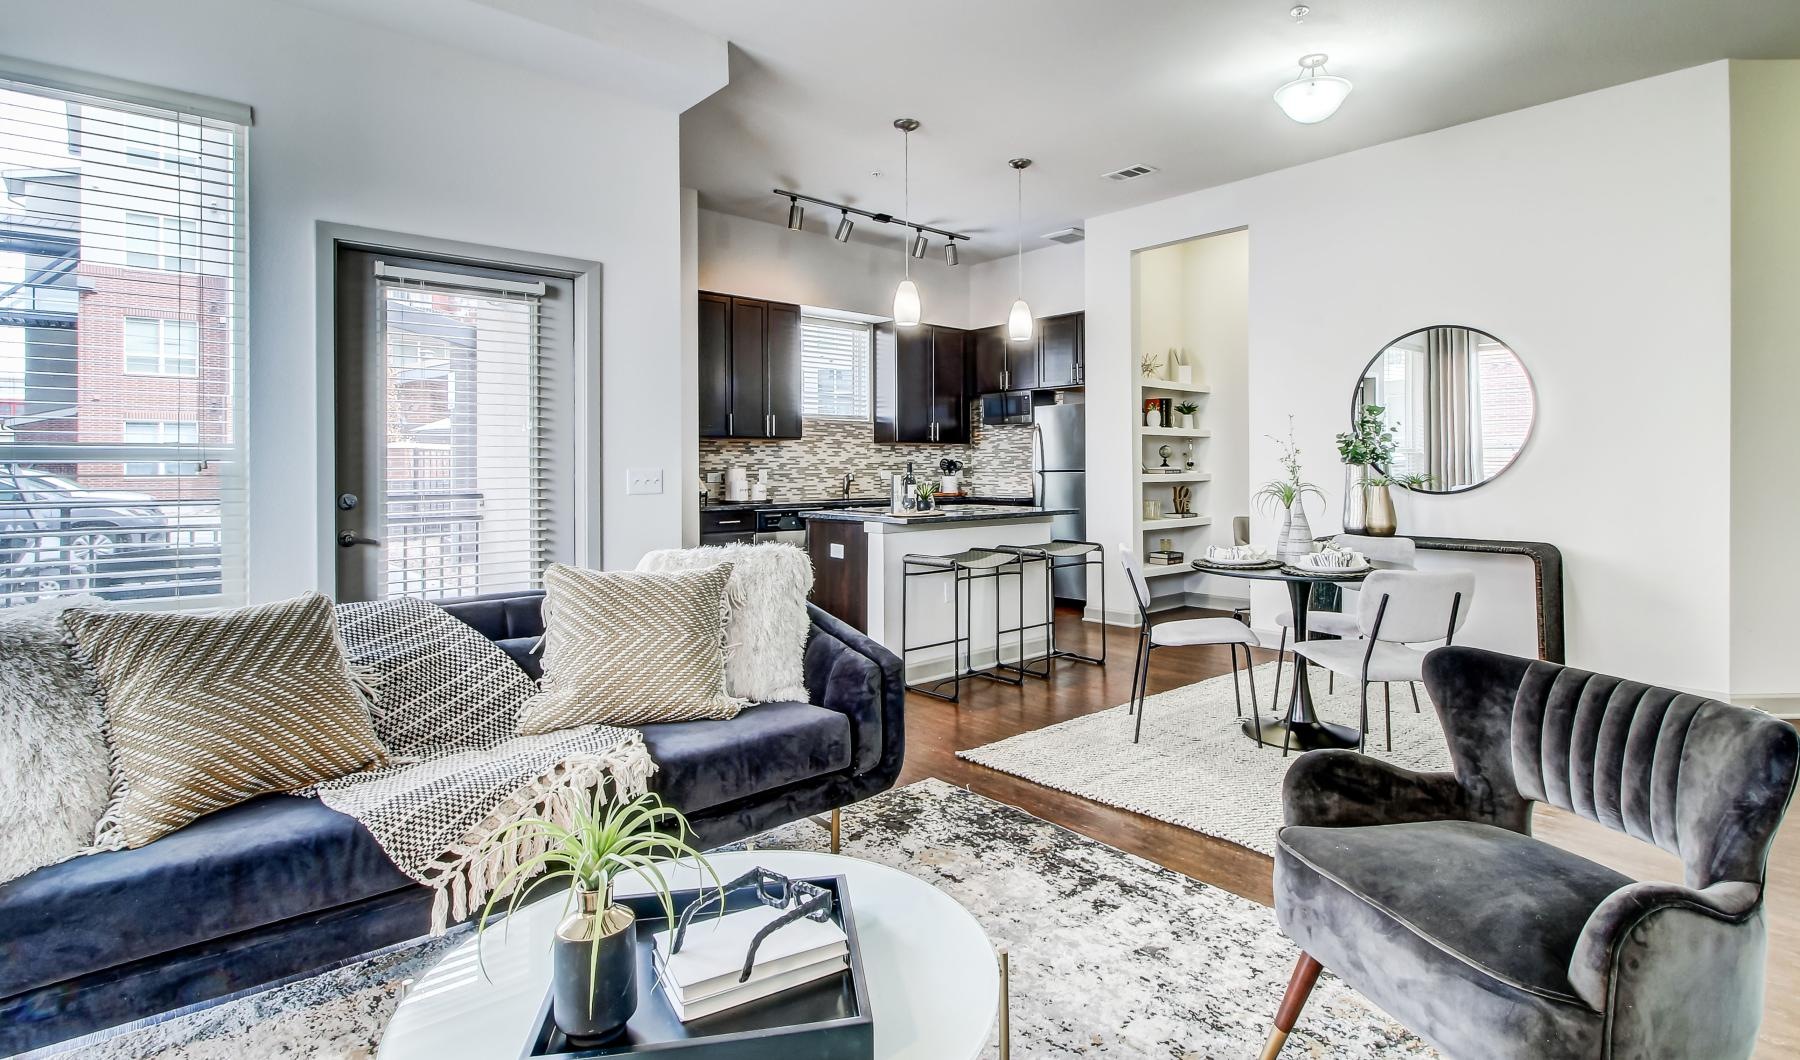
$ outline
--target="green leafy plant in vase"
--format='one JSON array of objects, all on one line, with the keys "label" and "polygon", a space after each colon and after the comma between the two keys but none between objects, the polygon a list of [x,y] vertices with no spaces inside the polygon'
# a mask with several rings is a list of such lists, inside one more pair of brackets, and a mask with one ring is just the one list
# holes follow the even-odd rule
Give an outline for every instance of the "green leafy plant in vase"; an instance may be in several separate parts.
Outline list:
[{"label": "green leafy plant in vase", "polygon": [[688,840],[692,833],[684,816],[653,793],[610,800],[604,787],[569,808],[566,819],[528,818],[501,827],[488,843],[491,848],[543,848],[518,864],[494,889],[477,925],[483,938],[491,916],[503,899],[508,917],[543,886],[563,880],[569,886],[564,916],[553,940],[552,1015],[558,1027],[576,1044],[598,1044],[618,1034],[636,1010],[637,922],[633,909],[613,901],[613,885],[620,874],[635,872],[650,885],[669,921],[676,915],[670,885],[660,866],[690,858],[719,884],[717,874]]},{"label": "green leafy plant in vase", "polygon": [[1317,486],[1303,479],[1300,461],[1300,451],[1294,439],[1293,417],[1289,416],[1289,434],[1285,440],[1269,435],[1281,448],[1280,462],[1284,472],[1283,476],[1265,483],[1252,495],[1259,508],[1266,512],[1282,511],[1283,524],[1277,548],[1277,556],[1284,561],[1291,561],[1312,552],[1312,534],[1303,503],[1309,495],[1323,500],[1324,495]]},{"label": "green leafy plant in vase", "polygon": [[[1371,502],[1370,469],[1382,472],[1391,464],[1395,449],[1395,438],[1390,424],[1385,420],[1385,406],[1366,404],[1359,408],[1353,420],[1352,430],[1336,435],[1337,447],[1345,469],[1343,528],[1346,533],[1357,534],[1370,533],[1368,508]],[[1391,495],[1386,502],[1391,514]]]},{"label": "green leafy plant in vase", "polygon": [[916,511],[931,511],[934,506],[934,498],[939,491],[938,485],[930,482],[920,482],[915,487],[915,493],[917,500]]},{"label": "green leafy plant in vase", "polygon": [[1174,406],[1174,411],[1182,417],[1180,426],[1184,428],[1191,428],[1195,426],[1193,418],[1199,410],[1198,404],[1191,401],[1185,401]]}]

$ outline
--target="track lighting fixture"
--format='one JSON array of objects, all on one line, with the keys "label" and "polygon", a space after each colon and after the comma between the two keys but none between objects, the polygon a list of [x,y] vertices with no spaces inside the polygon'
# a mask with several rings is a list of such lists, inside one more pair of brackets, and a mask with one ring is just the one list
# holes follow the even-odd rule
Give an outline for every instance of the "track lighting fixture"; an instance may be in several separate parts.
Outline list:
[{"label": "track lighting fixture", "polygon": [[944,256],[947,265],[953,267],[959,265],[959,254],[957,248],[953,240],[946,242],[944,249]]},{"label": "track lighting fixture", "polygon": [[834,237],[838,242],[848,242],[855,224],[849,218],[847,212],[840,211],[840,220],[835,230]]},{"label": "track lighting fixture", "polygon": [[791,230],[799,231],[803,228],[804,210],[796,198],[790,197],[787,226]]},{"label": "track lighting fixture", "polygon": [[914,258],[922,259],[928,251],[928,241],[923,233],[915,230],[915,237],[912,243],[911,256]]}]

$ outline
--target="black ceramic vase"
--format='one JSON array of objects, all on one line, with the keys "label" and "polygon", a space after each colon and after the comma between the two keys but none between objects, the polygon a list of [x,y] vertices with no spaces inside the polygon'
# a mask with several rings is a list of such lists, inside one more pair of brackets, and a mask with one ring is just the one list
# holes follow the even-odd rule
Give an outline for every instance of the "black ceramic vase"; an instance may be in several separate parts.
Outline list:
[{"label": "black ceramic vase", "polygon": [[[579,893],[580,909],[562,922],[557,929],[553,953],[552,1015],[558,1028],[577,1045],[596,1044],[616,1036],[635,1012],[637,1001],[636,976],[636,916],[627,908],[614,904],[603,919],[595,916],[602,895],[585,891]],[[593,953],[595,930],[601,931],[598,954]]]}]

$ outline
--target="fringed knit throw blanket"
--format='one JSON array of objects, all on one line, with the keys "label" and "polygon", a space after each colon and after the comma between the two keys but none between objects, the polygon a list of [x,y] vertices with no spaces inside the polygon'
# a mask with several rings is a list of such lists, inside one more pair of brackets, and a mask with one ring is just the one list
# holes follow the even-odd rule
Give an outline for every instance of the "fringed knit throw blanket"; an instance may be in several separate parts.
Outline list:
[{"label": "fringed knit throw blanket", "polygon": [[501,649],[437,606],[408,598],[371,603],[340,605],[338,615],[347,657],[372,691],[374,726],[396,764],[322,783],[312,790],[330,807],[359,820],[404,873],[435,891],[431,932],[441,934],[449,923],[479,913],[510,871],[542,851],[542,840],[490,845],[489,840],[508,823],[539,816],[564,824],[605,783],[616,796],[641,793],[655,768],[637,730],[601,725],[584,726],[536,736],[514,736],[520,706],[537,688]]}]

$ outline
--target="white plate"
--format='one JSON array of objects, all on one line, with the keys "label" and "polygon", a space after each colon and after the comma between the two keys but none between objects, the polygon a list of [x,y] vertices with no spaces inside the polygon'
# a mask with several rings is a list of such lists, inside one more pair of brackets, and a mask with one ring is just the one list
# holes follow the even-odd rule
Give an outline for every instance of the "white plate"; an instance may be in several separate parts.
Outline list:
[{"label": "white plate", "polygon": [[1212,566],[1225,567],[1248,567],[1263,566],[1278,562],[1275,556],[1270,556],[1258,559],[1223,560],[1207,558],[1203,556],[1200,561]]},{"label": "white plate", "polygon": [[1359,566],[1350,567],[1336,566],[1319,566],[1299,561],[1294,561],[1286,564],[1296,569],[1315,574],[1357,574],[1373,570],[1372,565],[1365,563]]}]

